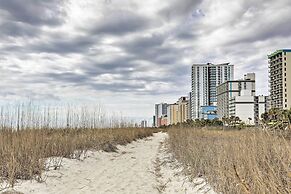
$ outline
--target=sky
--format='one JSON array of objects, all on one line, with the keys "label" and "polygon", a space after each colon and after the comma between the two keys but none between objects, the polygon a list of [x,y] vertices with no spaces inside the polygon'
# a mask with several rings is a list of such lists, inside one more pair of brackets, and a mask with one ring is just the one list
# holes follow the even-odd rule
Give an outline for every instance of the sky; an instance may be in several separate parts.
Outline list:
[{"label": "sky", "polygon": [[234,1],[224,0],[151,0],[142,1],[138,0],[30,0],[0,0],[0,103],[29,100],[56,103],[101,104],[109,111],[120,113],[124,116],[134,118],[150,118],[154,113],[154,104],[161,102],[174,103],[180,96],[187,95],[191,87],[191,65],[195,63],[220,63],[229,62],[235,66],[235,78],[241,78],[245,73],[252,72],[256,73],[257,94],[268,94],[268,66],[267,55],[276,50],[291,47],[291,0],[285,0],[238,0]]}]

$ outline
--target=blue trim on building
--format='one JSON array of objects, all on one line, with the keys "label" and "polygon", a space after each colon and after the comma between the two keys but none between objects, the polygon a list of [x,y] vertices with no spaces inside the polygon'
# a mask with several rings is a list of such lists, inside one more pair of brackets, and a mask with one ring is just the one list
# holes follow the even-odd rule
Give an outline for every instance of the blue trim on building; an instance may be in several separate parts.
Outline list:
[{"label": "blue trim on building", "polygon": [[212,120],[216,118],[218,118],[217,111],[217,106],[201,106],[201,112],[202,118]]},{"label": "blue trim on building", "polygon": [[268,56],[269,59],[272,58],[272,57],[277,55],[278,54],[282,53],[283,52],[287,52],[285,53],[290,52],[291,52],[291,49],[281,49],[279,50],[278,50],[274,52],[269,55]]}]

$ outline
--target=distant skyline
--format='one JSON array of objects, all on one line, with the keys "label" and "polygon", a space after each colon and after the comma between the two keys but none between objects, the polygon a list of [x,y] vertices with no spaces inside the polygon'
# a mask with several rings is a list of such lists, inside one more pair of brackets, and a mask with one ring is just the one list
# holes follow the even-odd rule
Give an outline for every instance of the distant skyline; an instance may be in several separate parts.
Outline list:
[{"label": "distant skyline", "polygon": [[224,0],[169,0],[165,1],[151,0],[144,1],[132,0],[85,0],[81,1],[71,0],[0,0],[0,103],[31,100],[42,101],[52,103],[102,104],[108,112],[117,112],[127,117],[149,119],[154,113],[154,104],[161,102],[171,103],[177,101],[180,96],[186,96],[191,89],[191,65],[199,63],[224,63],[229,62],[234,65],[234,71],[235,79],[240,78],[249,71],[256,73],[257,94],[268,95],[268,66],[267,55],[278,49],[291,48],[291,0],[285,0],[274,1],[268,0],[238,0],[234,1]]}]

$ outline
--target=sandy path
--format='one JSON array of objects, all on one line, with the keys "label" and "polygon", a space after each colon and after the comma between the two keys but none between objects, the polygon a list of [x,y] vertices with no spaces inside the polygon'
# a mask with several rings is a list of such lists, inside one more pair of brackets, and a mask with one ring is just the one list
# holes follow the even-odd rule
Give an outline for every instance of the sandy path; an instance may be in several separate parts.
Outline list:
[{"label": "sandy path", "polygon": [[[118,153],[93,152],[89,152],[88,157],[83,161],[64,159],[63,164],[60,170],[51,170],[46,173],[46,178],[45,183],[38,183],[35,181],[23,181],[15,187],[15,190],[25,193],[40,193],[83,194],[91,193],[98,194],[114,193],[123,194],[136,194],[140,193],[144,194],[167,193],[198,193],[196,190],[188,189],[189,185],[185,184],[185,179],[176,179],[181,182],[171,181],[174,171],[171,173],[171,168],[167,167],[167,161],[160,166],[157,161],[160,161],[167,157],[161,146],[168,134],[162,133],[158,133],[151,137],[131,143],[125,146],[118,146]],[[166,180],[166,184],[162,183]]]}]

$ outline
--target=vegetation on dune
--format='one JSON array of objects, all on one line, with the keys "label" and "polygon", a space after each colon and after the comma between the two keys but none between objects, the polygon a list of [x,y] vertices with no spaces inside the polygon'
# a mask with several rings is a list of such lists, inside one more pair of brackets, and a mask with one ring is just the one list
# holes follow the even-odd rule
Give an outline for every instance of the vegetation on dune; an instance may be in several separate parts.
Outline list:
[{"label": "vegetation on dune", "polygon": [[116,145],[124,145],[138,139],[150,136],[155,132],[161,131],[160,129],[150,128],[131,128],[132,124],[121,118],[108,118],[99,110],[90,112],[89,109],[83,108],[78,110],[68,109],[64,110],[60,109],[47,107],[43,109],[32,107],[17,106],[16,109],[6,109],[2,108],[0,112],[1,119],[0,120],[0,190],[9,187],[13,187],[19,178],[24,180],[35,179],[39,181],[43,181],[43,172],[49,168],[59,168],[64,157],[66,158],[79,159],[87,153],[85,152],[91,149],[95,150],[116,151]]},{"label": "vegetation on dune", "polygon": [[[200,119],[192,120],[188,119],[186,122],[180,123],[179,123],[172,125],[166,126],[169,127],[207,127],[205,126],[210,127],[221,127],[223,126],[223,122],[218,119],[208,120],[210,119],[204,119],[198,120]],[[164,125],[163,127],[165,127]]]},{"label": "vegetation on dune", "polygon": [[158,131],[158,129],[150,128],[127,128],[105,129],[76,129],[66,128],[64,129],[43,129],[39,130],[29,129],[20,131],[4,130],[0,131],[0,184],[3,183],[8,181],[9,185],[6,186],[13,186],[18,179],[36,179],[42,182],[42,172],[52,166],[47,166],[46,159],[50,157],[58,157],[49,163],[55,168],[60,168],[62,157],[78,159],[89,149],[111,151],[116,151],[116,145],[124,145],[137,139],[147,137]]},{"label": "vegetation on dune", "polygon": [[169,137],[168,143],[170,151],[174,154],[175,158],[183,164],[186,173],[193,178],[202,177],[218,192],[234,194],[237,193],[291,193],[291,110],[287,110],[271,109],[269,112],[262,115],[261,125],[255,128],[239,127],[239,118],[224,118],[222,123],[233,127],[227,128],[233,130],[226,130],[218,125],[216,127],[216,121],[211,121],[199,120],[182,124],[180,127],[172,127],[168,129]]},{"label": "vegetation on dune", "polygon": [[262,114],[262,125],[263,129],[273,132],[277,134],[283,135],[285,137],[289,139],[291,138],[291,109],[289,110],[274,109],[270,109],[270,111],[266,113]]},{"label": "vegetation on dune", "polygon": [[216,191],[224,193],[290,193],[291,189],[291,144],[290,140],[277,136],[272,135],[264,131],[256,130],[241,130],[219,131],[203,129],[177,128],[172,128],[168,130],[169,136],[169,149],[174,155],[184,166],[187,172],[192,178],[199,177],[204,177]]},{"label": "vegetation on dune", "polygon": [[[202,177],[218,192],[235,194],[236,193],[290,193],[291,189],[291,138],[290,134],[291,112],[275,109],[271,109],[269,113],[263,114],[260,128],[248,128],[241,126],[239,118],[205,120],[188,121],[166,128],[169,134],[168,145],[175,158],[184,165],[185,172],[193,178]],[[126,123],[124,119],[107,118],[100,110],[91,112],[85,108],[75,111],[71,109],[63,110],[48,108],[43,110],[19,107],[15,110],[0,110],[0,190],[9,187],[13,187],[18,179],[35,179],[39,181],[44,181],[43,172],[49,168],[58,169],[61,165],[63,158],[81,159],[89,149],[111,151],[116,151],[116,144],[124,145],[137,139],[150,136],[154,133],[163,130],[155,128],[131,128],[132,124]],[[228,130],[224,130],[224,124],[228,125]],[[244,129],[242,130],[231,130],[233,129]]]}]

